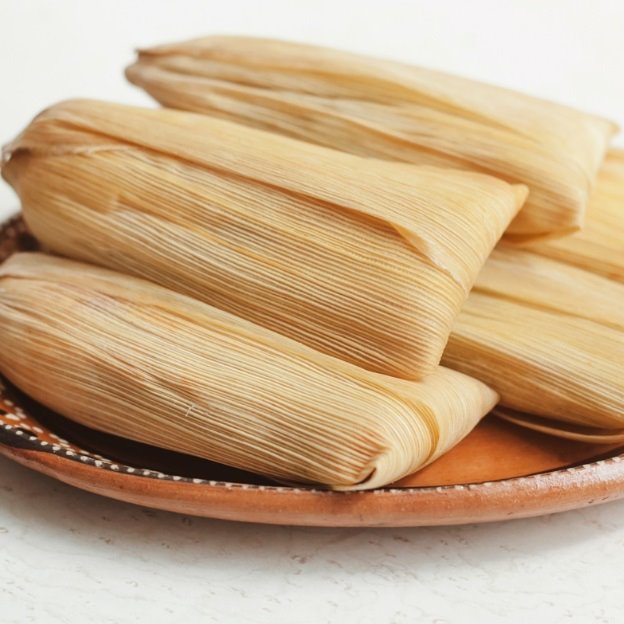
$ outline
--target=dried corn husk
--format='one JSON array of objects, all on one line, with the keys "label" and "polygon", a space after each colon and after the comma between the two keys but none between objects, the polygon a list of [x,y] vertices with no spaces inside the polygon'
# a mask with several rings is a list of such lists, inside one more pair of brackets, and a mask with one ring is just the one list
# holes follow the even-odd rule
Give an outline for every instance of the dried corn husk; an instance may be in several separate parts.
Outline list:
[{"label": "dried corn husk", "polygon": [[615,444],[624,443],[624,429],[617,430],[593,428],[554,421],[537,417],[527,414],[520,413],[504,408],[496,408],[494,412],[498,417],[521,426],[543,433],[581,442],[610,445]]},{"label": "dried corn husk", "polygon": [[502,403],[526,413],[514,412],[504,407],[496,408],[495,413],[516,423],[547,433],[590,442],[614,443],[619,441],[624,427],[624,285],[575,267],[526,251],[502,245],[494,251],[480,274],[472,295],[459,318],[444,362],[465,372],[469,370],[485,379],[499,377],[493,387],[500,392]]},{"label": "dried corn husk", "polygon": [[[501,395],[501,405],[521,412],[587,427],[616,430],[624,429],[624,332],[587,319],[527,305],[473,290],[456,322],[442,361],[444,365],[473,376],[487,383]],[[592,294],[584,292],[584,299],[579,300],[579,306],[590,303]]]},{"label": "dried corn husk", "polygon": [[588,271],[523,250],[500,244],[493,252],[479,275],[475,287],[477,291],[524,304],[536,308],[582,318],[611,327],[624,332],[624,285]]},{"label": "dried corn husk", "polygon": [[281,479],[321,484],[338,489],[365,489],[384,485],[428,463],[459,441],[496,402],[496,394],[483,384],[458,373],[440,368],[423,382],[409,382],[365,371],[205,304],[144,281],[85,264],[35,253],[15,255],[0,267],[0,371],[34,398],[65,416],[97,429]]},{"label": "dried corn husk", "polygon": [[500,88],[430,70],[314,46],[246,37],[215,36],[141,50],[137,62],[126,70],[127,77],[166,106],[210,114],[365,156],[422,164],[469,169],[493,174],[508,181],[526,183],[531,191],[527,204],[512,224],[507,234],[517,240],[568,234],[582,226],[587,197],[615,126],[611,123],[570,108]]},{"label": "dried corn husk", "polygon": [[29,228],[47,247],[55,252],[143,277],[236,314],[330,354],[375,371],[416,379],[432,372],[438,364],[453,321],[489,253],[526,196],[526,190],[480,174],[372,161],[199,115],[163,110],[150,110],[90,101],[70,101],[46,110],[6,150],[2,173],[18,192]]},{"label": "dried corn husk", "polygon": [[612,149],[608,153],[603,166],[599,173],[596,187],[590,198],[585,225],[581,231],[569,237],[533,246],[532,251],[579,267],[624,283],[624,150]]}]

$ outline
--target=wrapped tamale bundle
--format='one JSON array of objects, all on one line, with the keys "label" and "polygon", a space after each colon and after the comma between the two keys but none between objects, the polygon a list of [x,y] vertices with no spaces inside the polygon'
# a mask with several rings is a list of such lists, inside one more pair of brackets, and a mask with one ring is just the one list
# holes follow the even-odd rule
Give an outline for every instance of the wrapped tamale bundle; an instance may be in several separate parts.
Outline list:
[{"label": "wrapped tamale bundle", "polygon": [[531,250],[542,255],[574,265],[620,282],[624,282],[624,149],[610,149],[598,176],[596,187],[590,198],[585,224],[581,231],[568,237],[531,246]]},{"label": "wrapped tamale bundle", "polygon": [[516,241],[565,235],[580,228],[588,196],[615,124],[564,106],[500,88],[426,69],[315,46],[248,37],[216,36],[140,50],[137,62],[125,71],[129,81],[143,88],[163,105],[217,116],[367,157],[487,172],[508,181],[525,183],[530,189],[528,202],[508,229],[508,236]]},{"label": "wrapped tamale bundle", "polygon": [[586,319],[624,332],[624,285],[597,274],[508,245],[499,245],[493,252],[478,277],[475,287],[477,291],[537,308]]},{"label": "wrapped tamale bundle", "polygon": [[482,174],[369,160],[205,116],[167,110],[150,110],[92,101],[70,101],[45,110],[5,151],[2,173],[18,192],[29,228],[47,248],[62,255],[144,277],[279,332],[319,350],[377,372],[416,380],[436,370],[453,321],[485,260],[524,200],[527,190]]},{"label": "wrapped tamale bundle", "polygon": [[[475,290],[471,294],[455,324],[442,361],[444,365],[482,380],[499,393],[502,406],[548,419],[604,430],[624,430],[624,332],[583,317],[556,311]],[[585,292],[578,303],[580,307],[591,301],[592,292]]]},{"label": "wrapped tamale bundle", "polygon": [[255,472],[281,480],[318,484],[337,489],[366,489],[384,485],[414,471],[442,454],[468,433],[495,403],[498,396],[481,382],[441,367],[423,381],[411,382],[369,372],[315,350],[221,310],[140,279],[85,264],[37,253],[16,254],[0,267],[0,372],[32,397],[70,419],[99,430]]},{"label": "wrapped tamale bundle", "polygon": [[448,362],[465,371],[491,370],[505,371],[495,386],[501,394],[503,404],[517,408],[499,407],[494,412],[505,419],[541,432],[586,442],[611,444],[624,440],[624,285],[574,266],[502,244],[492,254],[478,278],[473,294],[459,320],[449,347]]}]

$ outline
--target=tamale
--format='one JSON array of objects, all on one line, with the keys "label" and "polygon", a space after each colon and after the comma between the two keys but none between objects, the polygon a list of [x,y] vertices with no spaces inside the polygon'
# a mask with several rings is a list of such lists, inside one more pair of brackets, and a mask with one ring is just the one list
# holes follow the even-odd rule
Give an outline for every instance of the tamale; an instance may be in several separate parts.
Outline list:
[{"label": "tamale", "polygon": [[582,318],[611,327],[624,332],[624,285],[576,267],[507,245],[499,245],[493,252],[479,275],[474,290],[487,294],[517,302],[536,308]]},{"label": "tamale", "polygon": [[624,149],[610,149],[598,176],[596,187],[590,198],[584,227],[580,232],[568,237],[539,244],[531,247],[535,253],[571,264],[620,282],[624,282]]},{"label": "tamale", "polygon": [[337,489],[364,489],[383,486],[429,463],[464,437],[493,406],[498,396],[482,383],[441,367],[423,381],[411,382],[373,373],[326,355],[221,310],[145,281],[93,266],[37,253],[16,254],[0,267],[0,371],[27,394],[65,416],[90,427],[168,449],[183,452],[283,480],[322,485]]},{"label": "tamale", "polygon": [[145,278],[218,307],[368,369],[416,380],[436,370],[451,326],[482,265],[526,196],[526,189],[477,173],[369,160],[205,116],[167,110],[151,110],[91,101],[70,101],[45,110],[5,151],[2,172],[21,198],[25,219],[34,234],[50,251]]},{"label": "tamale", "polygon": [[[499,393],[502,406],[537,416],[593,428],[624,430],[624,332],[588,319],[528,305],[475,290],[471,294],[457,319],[442,360],[443,365],[482,380]],[[579,307],[591,299],[591,293],[585,293],[585,300],[579,300]]]},{"label": "tamale", "polygon": [[[529,252],[503,245],[495,249],[479,276],[470,302],[458,321],[457,336],[450,341],[448,362],[464,371],[486,368],[498,371],[501,378],[494,386],[500,393],[505,407],[496,408],[496,414],[517,424],[562,437],[590,442],[611,444],[624,439],[624,285],[588,271]],[[508,407],[521,411],[513,412]]]},{"label": "tamale", "polygon": [[508,237],[516,241],[566,235],[582,226],[587,199],[610,138],[617,128],[612,123],[568,107],[504,89],[436,71],[315,46],[248,37],[214,36],[140,50],[137,62],[125,70],[129,81],[143,88],[165,106],[214,115],[363,156],[486,172],[513,183],[520,182],[531,188],[528,201],[508,230]]}]

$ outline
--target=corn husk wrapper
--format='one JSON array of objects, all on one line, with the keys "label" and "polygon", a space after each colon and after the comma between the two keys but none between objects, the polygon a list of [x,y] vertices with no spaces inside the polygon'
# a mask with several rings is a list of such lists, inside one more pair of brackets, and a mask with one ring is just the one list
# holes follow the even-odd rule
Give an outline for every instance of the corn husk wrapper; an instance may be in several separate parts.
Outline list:
[{"label": "corn husk wrapper", "polygon": [[2,173],[18,192],[28,226],[39,240],[56,253],[137,275],[209,303],[298,340],[317,349],[378,372],[416,380],[434,371],[438,364],[452,324],[483,263],[526,196],[526,189],[480,174],[372,161],[207,117],[174,111],[142,109],[90,101],[71,101],[46,110],[6,150]]},{"label": "corn husk wrapper", "polygon": [[544,256],[565,262],[620,282],[624,282],[624,149],[611,149],[599,173],[596,187],[590,198],[585,225],[581,231],[569,237],[531,247],[531,250]]},{"label": "corn husk wrapper", "polygon": [[496,414],[517,424],[546,433],[588,442],[612,444],[624,439],[624,285],[564,263],[502,244],[492,253],[478,279],[469,301],[460,315],[448,347],[445,363],[490,380],[501,395],[502,406],[495,409]]},{"label": "corn husk wrapper", "polygon": [[615,430],[587,427],[545,419],[503,408],[497,408],[493,411],[498,417],[518,425],[543,433],[580,442],[611,445],[620,443],[624,443],[624,429]]},{"label": "corn husk wrapper", "polygon": [[142,87],[163,105],[217,116],[365,156],[413,163],[474,170],[489,173],[508,181],[525,183],[531,191],[528,201],[507,232],[517,242],[538,237],[562,236],[581,227],[587,199],[611,134],[617,129],[611,122],[556,104],[500,88],[426,69],[314,46],[246,37],[216,36],[140,50],[137,62],[125,70],[130,82]]},{"label": "corn husk wrapper", "polygon": [[[611,430],[624,430],[624,332],[588,319],[528,305],[475,290],[471,294],[456,322],[442,361],[444,365],[484,381],[500,394],[502,406],[541,417],[587,427]],[[579,306],[591,300],[591,293],[585,292]]]},{"label": "corn husk wrapper", "polygon": [[482,383],[441,367],[423,382],[410,382],[372,373],[326,355],[225,312],[147,282],[93,266],[35,253],[15,255],[0,267],[0,371],[32,397],[65,416],[93,428],[165,448],[194,455],[280,479],[325,485],[337,489],[366,489],[385,485],[433,460],[465,436],[496,403],[497,395]]},{"label": "corn husk wrapper", "polygon": [[516,302],[535,308],[574,317],[578,317],[613,328],[624,332],[624,285],[582,269],[507,245],[500,245],[493,252],[478,277],[475,288],[479,292]]}]

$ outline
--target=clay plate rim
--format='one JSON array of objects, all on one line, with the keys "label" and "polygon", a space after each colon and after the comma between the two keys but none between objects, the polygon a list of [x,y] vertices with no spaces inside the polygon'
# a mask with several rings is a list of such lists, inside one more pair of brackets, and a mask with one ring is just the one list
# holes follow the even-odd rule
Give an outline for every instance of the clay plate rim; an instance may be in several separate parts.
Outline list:
[{"label": "clay plate rim", "polygon": [[[0,453],[25,466],[79,488],[118,500],[163,510],[212,518],[284,525],[341,527],[396,527],[446,525],[486,522],[529,517],[574,509],[624,498],[624,459],[622,455],[582,465],[529,476],[490,482],[432,487],[396,488],[344,493],[306,488],[244,484],[196,479],[175,481],[159,472],[135,469],[139,474],[126,473],[128,467],[112,464],[106,468],[97,466],[93,458],[76,454],[66,458],[65,451],[53,452],[46,448],[26,448],[0,443]],[[37,439],[28,441],[33,447],[42,445]],[[5,435],[20,435],[19,431],[5,431]]]}]

